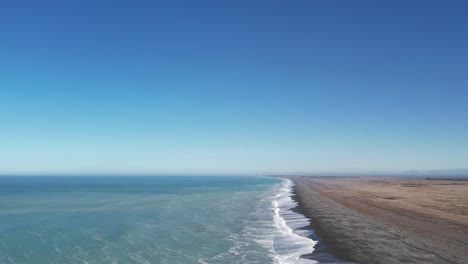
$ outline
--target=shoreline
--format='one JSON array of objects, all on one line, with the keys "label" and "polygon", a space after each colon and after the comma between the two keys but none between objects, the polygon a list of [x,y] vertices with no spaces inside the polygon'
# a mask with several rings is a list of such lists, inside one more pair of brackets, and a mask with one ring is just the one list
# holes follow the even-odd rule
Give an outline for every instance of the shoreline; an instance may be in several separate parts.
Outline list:
[{"label": "shoreline", "polygon": [[347,249],[343,247],[335,245],[335,241],[329,236],[334,236],[327,231],[327,227],[324,227],[319,215],[312,212],[310,212],[309,204],[310,202],[304,200],[304,195],[299,189],[297,182],[285,176],[294,183],[292,199],[298,204],[295,210],[309,219],[310,219],[310,223],[307,228],[313,231],[313,237],[308,237],[318,242],[317,243],[314,252],[310,254],[301,256],[301,257],[317,261],[320,263],[357,263],[356,260],[351,257]]},{"label": "shoreline", "polygon": [[330,247],[327,245],[328,239],[323,239],[323,237],[326,237],[326,232],[324,232],[318,223],[317,219],[313,218],[305,209],[306,206],[297,190],[297,184],[294,184],[291,198],[298,204],[293,210],[298,213],[303,215],[310,220],[310,223],[305,229],[309,230],[313,233],[308,238],[316,241],[313,253],[302,255],[301,258],[313,260],[322,263],[347,264],[355,264],[346,254],[342,254],[333,247],[334,246]]},{"label": "shoreline", "polygon": [[[311,220],[302,211],[296,196],[295,186],[294,182],[288,179],[284,179],[288,183],[281,183],[284,185],[288,185],[289,190],[286,197],[291,200],[289,208],[282,208],[281,211],[286,212],[278,215],[280,217],[285,221],[284,223],[291,232],[302,241],[310,241],[304,243],[304,246],[297,248],[297,244],[289,245],[296,249],[292,252],[297,258],[294,263],[300,263],[347,264],[355,264],[355,263],[344,261],[337,258],[330,252],[328,252],[321,240],[317,235],[314,228],[311,225]],[[309,260],[313,262],[305,261]]]},{"label": "shoreline", "polygon": [[[467,242],[463,240],[463,234],[458,237],[454,237],[460,230],[468,233],[468,227],[463,225],[464,218],[459,219],[455,216],[449,215],[451,222],[446,219],[440,220],[425,214],[425,211],[412,211],[413,215],[407,214],[403,207],[407,205],[401,202],[399,197],[384,197],[382,202],[374,203],[372,199],[368,197],[372,191],[380,192],[389,186],[372,185],[383,182],[393,188],[395,184],[408,184],[395,187],[407,192],[408,189],[418,188],[420,179],[356,178],[320,178],[316,177],[284,176],[294,182],[294,194],[293,199],[299,204],[297,210],[311,220],[310,228],[314,231],[319,240],[318,246],[312,255],[303,257],[310,259],[316,259],[321,254],[338,258],[336,262],[377,263],[466,263],[468,257],[465,249],[468,249]],[[359,186],[367,187],[366,192],[347,187],[350,183]],[[444,186],[452,186],[453,182],[443,182]],[[386,207],[388,202],[399,202],[391,205]],[[432,189],[439,188],[440,183]],[[439,227],[440,231],[434,228]]]}]

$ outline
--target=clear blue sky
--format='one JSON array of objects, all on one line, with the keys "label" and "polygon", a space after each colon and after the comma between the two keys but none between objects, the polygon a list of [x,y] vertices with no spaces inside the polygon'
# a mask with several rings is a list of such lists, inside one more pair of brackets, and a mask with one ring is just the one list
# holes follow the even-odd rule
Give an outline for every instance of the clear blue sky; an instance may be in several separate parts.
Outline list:
[{"label": "clear blue sky", "polygon": [[206,1],[36,1],[0,1],[0,174],[254,174],[265,173],[395,171],[414,169],[442,169],[468,167],[468,1]]}]

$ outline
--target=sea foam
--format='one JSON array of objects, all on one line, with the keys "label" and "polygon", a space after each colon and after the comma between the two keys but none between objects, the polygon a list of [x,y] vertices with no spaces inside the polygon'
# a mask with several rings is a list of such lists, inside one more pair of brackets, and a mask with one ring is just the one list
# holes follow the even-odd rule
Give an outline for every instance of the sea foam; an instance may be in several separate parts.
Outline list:
[{"label": "sea foam", "polygon": [[308,238],[312,231],[304,229],[306,227],[310,224],[310,220],[301,214],[292,210],[298,205],[292,198],[293,192],[293,182],[287,179],[283,179],[272,202],[274,227],[276,227],[276,233],[273,237],[272,249],[275,254],[274,261],[279,264],[300,263],[317,263],[316,261],[300,258],[303,255],[312,253],[317,242]]}]

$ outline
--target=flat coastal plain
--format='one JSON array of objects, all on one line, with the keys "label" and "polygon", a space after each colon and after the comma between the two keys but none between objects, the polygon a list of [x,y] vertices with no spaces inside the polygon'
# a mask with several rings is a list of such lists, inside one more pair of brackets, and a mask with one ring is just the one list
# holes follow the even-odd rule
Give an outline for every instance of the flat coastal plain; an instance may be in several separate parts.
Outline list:
[{"label": "flat coastal plain", "polygon": [[300,211],[312,220],[312,227],[327,247],[326,251],[344,260],[364,263],[468,263],[468,181],[367,177],[340,178],[336,177],[320,177],[286,176],[295,183],[295,191]]}]

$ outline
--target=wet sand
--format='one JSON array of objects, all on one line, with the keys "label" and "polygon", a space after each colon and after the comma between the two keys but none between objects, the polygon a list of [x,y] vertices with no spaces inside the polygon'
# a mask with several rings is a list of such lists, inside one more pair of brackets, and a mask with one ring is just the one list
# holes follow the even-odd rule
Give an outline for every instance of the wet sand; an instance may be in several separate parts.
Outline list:
[{"label": "wet sand", "polygon": [[296,199],[299,204],[299,210],[312,220],[312,227],[327,247],[326,253],[330,253],[343,260],[364,263],[468,263],[468,181],[412,179],[382,178],[337,178],[288,176],[295,184]]}]

